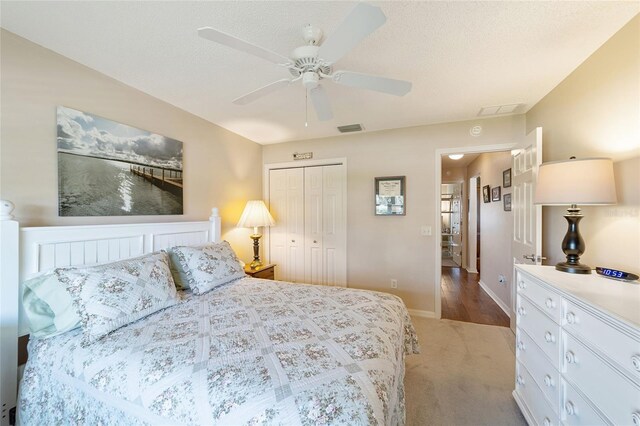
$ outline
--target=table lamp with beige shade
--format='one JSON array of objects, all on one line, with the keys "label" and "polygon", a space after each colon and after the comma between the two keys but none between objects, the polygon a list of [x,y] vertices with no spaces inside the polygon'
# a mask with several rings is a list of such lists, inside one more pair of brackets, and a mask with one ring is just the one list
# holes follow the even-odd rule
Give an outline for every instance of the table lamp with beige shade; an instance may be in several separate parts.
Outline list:
[{"label": "table lamp with beige shade", "polygon": [[579,232],[578,225],[583,216],[578,205],[600,205],[615,204],[617,201],[612,160],[607,158],[595,158],[577,159],[573,157],[569,160],[544,163],[539,167],[535,197],[535,203],[545,205],[569,205],[567,212],[564,216],[568,223],[568,229],[562,243],[562,249],[566,256],[566,261],[556,264],[556,269],[564,272],[580,274],[590,274],[592,268],[580,263],[580,257],[585,251],[585,243]]},{"label": "table lamp with beige shade", "polygon": [[247,228],[253,228],[253,232],[250,236],[253,241],[254,258],[250,265],[251,269],[255,269],[262,266],[259,254],[259,240],[263,235],[258,232],[258,227],[270,226],[274,226],[275,222],[265,204],[262,200],[249,200],[246,205],[237,226]]}]

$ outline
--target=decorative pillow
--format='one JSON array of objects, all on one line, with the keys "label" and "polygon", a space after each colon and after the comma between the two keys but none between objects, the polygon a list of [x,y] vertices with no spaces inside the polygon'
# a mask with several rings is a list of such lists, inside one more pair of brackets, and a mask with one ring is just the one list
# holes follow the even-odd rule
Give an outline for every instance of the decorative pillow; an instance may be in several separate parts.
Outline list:
[{"label": "decorative pillow", "polygon": [[202,294],[216,287],[245,276],[244,269],[230,245],[226,240],[221,243],[195,247],[184,246],[174,247],[170,249],[172,260],[177,260],[175,266],[184,284],[189,286],[195,294]]},{"label": "decorative pillow", "polygon": [[154,253],[148,255],[107,264],[83,268],[56,269],[55,273],[71,295],[80,316],[83,329],[83,346],[88,345],[100,339],[116,329],[142,318],[159,310],[176,304],[179,300],[169,266],[169,259],[167,253]]},{"label": "decorative pillow", "polygon": [[73,305],[73,299],[63,286],[59,282],[56,275],[50,272],[22,282],[22,303],[24,311],[30,330],[30,336],[40,338],[51,337],[76,328],[82,324],[76,309]]}]

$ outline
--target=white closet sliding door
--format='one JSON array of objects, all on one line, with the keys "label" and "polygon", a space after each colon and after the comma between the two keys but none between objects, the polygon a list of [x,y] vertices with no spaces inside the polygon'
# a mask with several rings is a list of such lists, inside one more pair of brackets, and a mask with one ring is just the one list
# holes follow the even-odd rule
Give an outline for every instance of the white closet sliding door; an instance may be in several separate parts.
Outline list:
[{"label": "white closet sliding door", "polygon": [[295,282],[304,282],[305,277],[304,271],[304,169],[283,169],[281,170],[271,170],[270,175],[270,210],[276,222],[276,226],[270,228],[270,261],[279,265],[276,269],[277,279]]},{"label": "white closet sliding door", "polygon": [[324,284],[323,274],[323,167],[310,167],[305,170],[305,270],[305,282],[313,284]]},{"label": "white closet sliding door", "polygon": [[270,228],[270,262],[276,263],[276,279],[297,282],[337,286],[346,286],[346,196],[346,169],[344,165],[332,165],[298,168],[269,170],[269,205],[277,225]]},{"label": "white closet sliding door", "polygon": [[323,182],[323,203],[322,210],[323,216],[322,249],[323,279],[322,284],[334,286],[346,286],[346,217],[344,208],[346,188],[346,174],[344,165],[322,166]]}]

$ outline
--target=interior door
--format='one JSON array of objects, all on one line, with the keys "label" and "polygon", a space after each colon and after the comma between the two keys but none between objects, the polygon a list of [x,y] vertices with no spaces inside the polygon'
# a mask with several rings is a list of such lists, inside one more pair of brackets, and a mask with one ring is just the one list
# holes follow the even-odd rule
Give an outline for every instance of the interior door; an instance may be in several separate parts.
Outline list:
[{"label": "interior door", "polygon": [[542,259],[541,253],[542,239],[542,210],[540,205],[534,205],[535,188],[539,165],[542,163],[542,128],[538,127],[531,132],[524,139],[512,152],[512,203],[513,225],[512,252],[514,267],[511,292],[511,328],[515,330],[516,279],[515,274],[515,264],[521,263],[534,264],[540,264]]},{"label": "interior door", "polygon": [[305,282],[304,269],[304,238],[305,234],[304,223],[304,168],[293,168],[286,170],[286,204],[287,208],[286,231],[286,260],[287,280],[291,282]]},{"label": "interior door", "polygon": [[286,202],[287,193],[286,186],[287,169],[280,169],[269,171],[269,209],[275,221],[275,226],[269,227],[269,262],[279,265],[275,269],[275,279],[286,281],[288,278],[286,264],[286,233],[287,229],[286,224],[287,215]]},{"label": "interior door", "polygon": [[293,282],[304,282],[304,209],[304,169],[300,168],[271,170],[269,176],[270,193],[269,202],[270,211],[274,217],[276,225],[270,228],[270,263],[277,263],[276,272],[276,279]]},{"label": "interior door", "polygon": [[346,198],[346,167],[341,165],[322,166],[323,186],[323,201],[322,205],[323,215],[323,238],[322,242],[323,264],[323,284],[333,286],[340,286],[345,287],[347,279],[346,275],[346,237],[347,233],[345,208]]},{"label": "interior door", "polygon": [[322,247],[323,235],[323,167],[307,167],[305,171],[305,244],[304,248],[305,256],[305,282],[313,284],[323,284],[323,251]]}]

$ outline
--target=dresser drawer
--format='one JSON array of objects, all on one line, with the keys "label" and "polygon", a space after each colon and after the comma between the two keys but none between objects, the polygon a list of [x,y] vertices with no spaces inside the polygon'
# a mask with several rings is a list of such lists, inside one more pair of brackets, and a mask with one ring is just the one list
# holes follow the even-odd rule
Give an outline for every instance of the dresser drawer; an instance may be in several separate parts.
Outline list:
[{"label": "dresser drawer", "polygon": [[542,351],[526,333],[521,329],[517,329],[516,346],[516,356],[519,362],[526,366],[527,370],[535,381],[556,413],[560,413],[559,405],[560,403],[559,378],[560,379],[558,370],[554,368],[544,355]]},{"label": "dresser drawer", "polygon": [[532,339],[542,350],[549,359],[554,368],[559,369],[560,345],[560,327],[538,309],[527,299],[519,295],[517,296],[517,325],[527,333]]},{"label": "dresser drawer", "polygon": [[563,310],[564,314],[563,323],[564,328],[571,333],[580,337],[595,347],[638,379],[640,379],[640,342],[597,316],[574,303],[565,299],[563,302]]},{"label": "dresser drawer", "polygon": [[559,424],[559,420],[556,414],[544,397],[542,392],[535,382],[526,368],[520,363],[516,361],[516,392],[521,400],[524,402],[533,418],[535,424],[542,426],[549,426]]},{"label": "dresser drawer", "polygon": [[587,400],[586,400],[568,383],[563,379],[561,379],[562,405],[562,414],[561,418],[564,425],[584,425],[588,426],[605,425],[610,425],[611,423],[603,419]]},{"label": "dresser drawer", "polygon": [[551,317],[555,322],[559,324],[561,320],[561,297],[558,293],[551,290],[534,278],[518,270],[517,275],[517,293],[523,295],[531,301],[542,311]]},{"label": "dresser drawer", "polygon": [[629,378],[624,376],[614,369],[570,334],[563,331],[563,376],[578,388],[610,420],[615,424],[633,424],[632,419],[634,415],[640,415],[640,387],[634,385]]}]

